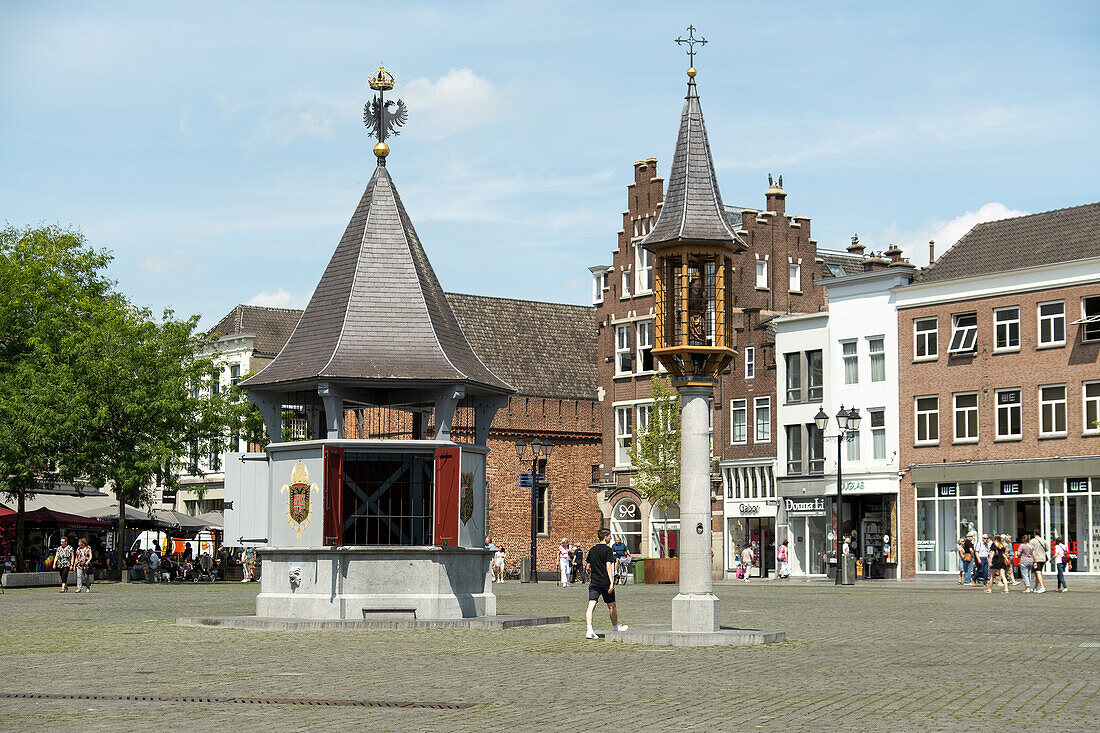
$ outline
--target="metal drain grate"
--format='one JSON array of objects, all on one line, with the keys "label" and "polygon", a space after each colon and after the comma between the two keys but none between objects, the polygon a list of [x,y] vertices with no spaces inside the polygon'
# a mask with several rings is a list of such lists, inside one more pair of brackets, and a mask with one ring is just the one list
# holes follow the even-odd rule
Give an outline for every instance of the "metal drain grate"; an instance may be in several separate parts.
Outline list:
[{"label": "metal drain grate", "polygon": [[459,703],[380,701],[326,699],[266,698],[236,697],[128,695],[25,693],[0,693],[1,699],[54,700],[70,700],[132,702],[210,703],[255,705],[292,705],[325,707],[329,706],[348,707],[402,708],[457,710],[472,707],[473,703]]},{"label": "metal drain grate", "polygon": [[1100,642],[1084,642],[1079,645],[1079,648],[1100,648]]}]

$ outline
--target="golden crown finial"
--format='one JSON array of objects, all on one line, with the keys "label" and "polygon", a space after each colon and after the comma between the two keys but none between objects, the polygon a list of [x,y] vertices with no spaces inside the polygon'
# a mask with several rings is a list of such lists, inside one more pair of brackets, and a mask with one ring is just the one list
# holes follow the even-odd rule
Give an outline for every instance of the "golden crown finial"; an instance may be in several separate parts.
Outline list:
[{"label": "golden crown finial", "polygon": [[294,485],[304,484],[309,485],[310,479],[307,469],[302,461],[298,461],[293,468],[291,476],[291,484]]},{"label": "golden crown finial", "polygon": [[384,65],[380,63],[379,69],[369,78],[369,86],[376,91],[383,91],[392,89],[396,78],[389,71],[385,70]]}]

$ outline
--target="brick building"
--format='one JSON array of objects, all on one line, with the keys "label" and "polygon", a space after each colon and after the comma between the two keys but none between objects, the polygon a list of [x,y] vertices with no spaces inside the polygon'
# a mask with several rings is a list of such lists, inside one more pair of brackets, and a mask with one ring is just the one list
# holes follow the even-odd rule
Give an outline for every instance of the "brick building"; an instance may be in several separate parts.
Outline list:
[{"label": "brick building", "polygon": [[[785,313],[814,312],[826,309],[825,291],[815,281],[859,270],[863,249],[844,253],[819,250],[810,233],[810,218],[786,214],[786,193],[779,180],[770,182],[762,209],[724,205],[725,216],[747,248],[735,258],[732,296],[738,355],[716,387],[712,411],[715,562],[715,574],[724,575],[732,565],[734,554],[748,542],[755,542],[765,561],[760,573],[774,568],[774,545],[777,499],[775,481],[775,437],[776,373],[773,317]],[[610,264],[591,267],[598,333],[598,375],[604,433],[602,462],[593,486],[599,493],[601,509],[615,532],[625,537],[633,552],[651,556],[659,552],[659,533],[668,530],[667,544],[674,549],[679,527],[675,508],[667,518],[660,516],[630,487],[633,472],[626,451],[648,419],[651,380],[664,372],[651,356],[656,321],[652,255],[639,245],[655,224],[663,204],[664,180],[658,174],[656,157],[634,163],[634,181],[627,185],[627,205]]]},{"label": "brick building", "polygon": [[1018,535],[1039,528],[1048,540],[1061,534],[1076,554],[1074,572],[1100,572],[1100,342],[1100,203],[977,225],[940,259],[920,273],[912,284],[897,290],[899,348],[901,465],[907,474],[901,483],[901,524],[913,528],[916,537],[901,536],[916,546],[915,560],[903,566],[903,575],[956,572],[955,540],[969,531]]}]

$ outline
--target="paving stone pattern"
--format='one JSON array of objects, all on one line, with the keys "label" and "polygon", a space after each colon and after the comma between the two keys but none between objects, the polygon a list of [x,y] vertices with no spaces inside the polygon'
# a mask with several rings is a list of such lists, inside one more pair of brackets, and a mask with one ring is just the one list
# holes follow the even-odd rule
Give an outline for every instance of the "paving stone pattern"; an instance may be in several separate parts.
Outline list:
[{"label": "paving stone pattern", "polygon": [[[472,704],[461,710],[145,701],[0,699],[0,731],[60,728],[88,731],[217,730],[599,730],[957,730],[981,725],[998,730],[1096,730],[1100,725],[1100,650],[1090,644],[1100,643],[1100,586],[1078,582],[1069,594],[995,596],[938,582],[869,583],[841,589],[822,583],[756,581],[748,584],[717,584],[724,626],[784,629],[788,642],[764,647],[656,648],[583,639],[586,588],[507,583],[497,588],[501,613],[567,613],[571,624],[501,631],[376,631],[265,632],[174,626],[177,616],[244,614],[253,610],[256,584],[154,586],[99,584],[92,594],[60,594],[54,589],[19,589],[0,596],[0,694],[27,693],[225,698],[317,699]],[[673,586],[627,586],[619,591],[623,621],[641,629],[667,625]],[[602,605],[597,629],[608,626]]]}]

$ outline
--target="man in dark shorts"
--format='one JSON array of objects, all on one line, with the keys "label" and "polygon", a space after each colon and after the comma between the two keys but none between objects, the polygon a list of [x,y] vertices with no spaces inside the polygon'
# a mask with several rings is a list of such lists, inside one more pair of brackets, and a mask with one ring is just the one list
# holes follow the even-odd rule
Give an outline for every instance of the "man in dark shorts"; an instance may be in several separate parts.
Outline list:
[{"label": "man in dark shorts", "polygon": [[587,631],[586,638],[595,640],[598,636],[593,629],[593,612],[600,598],[607,604],[613,629],[617,631],[627,631],[628,626],[618,624],[614,584],[612,580],[615,560],[610,544],[611,533],[607,528],[601,528],[598,532],[598,542],[589,550],[586,561],[589,567],[590,578],[589,589],[589,600],[586,612]]}]

